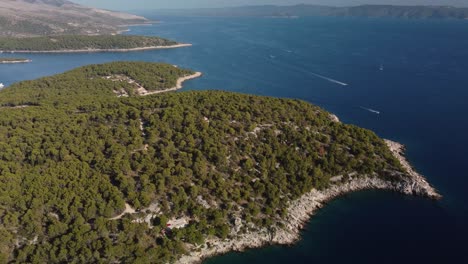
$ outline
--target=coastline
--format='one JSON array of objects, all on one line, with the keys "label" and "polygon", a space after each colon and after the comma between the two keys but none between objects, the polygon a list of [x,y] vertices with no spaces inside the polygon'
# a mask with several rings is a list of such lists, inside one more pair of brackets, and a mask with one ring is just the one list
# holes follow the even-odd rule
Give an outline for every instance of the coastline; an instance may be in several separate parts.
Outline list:
[{"label": "coastline", "polygon": [[33,61],[28,59],[26,60],[20,60],[4,61],[0,61],[0,64],[12,64],[25,63],[29,63]]},{"label": "coastline", "polygon": [[111,34],[118,35],[122,35],[123,33],[131,31],[129,28],[131,27],[142,26],[152,26],[153,24],[160,23],[157,21],[149,21],[145,22],[133,24],[118,25],[119,28],[123,28],[120,30],[118,30],[114,33]]},{"label": "coastline", "polygon": [[385,180],[374,176],[355,178],[350,177],[350,180],[339,185],[333,185],[327,189],[321,191],[313,189],[296,200],[291,202],[288,208],[288,214],[286,218],[281,221],[284,225],[284,229],[279,229],[273,232],[265,228],[241,235],[237,235],[236,230],[231,230],[231,236],[234,237],[229,240],[224,240],[217,238],[207,239],[204,245],[197,247],[192,247],[187,250],[191,253],[180,258],[175,263],[185,264],[200,263],[207,258],[212,256],[221,255],[233,251],[242,251],[246,249],[263,247],[269,245],[290,245],[300,240],[301,231],[313,215],[329,201],[346,194],[367,189],[389,190],[409,195],[416,195],[430,198],[436,200],[443,198],[427,181],[424,177],[415,171],[403,155],[404,146],[396,141],[385,140],[385,142],[393,154],[407,171],[407,175],[400,176],[398,181]]},{"label": "coastline", "polygon": [[128,27],[143,26],[152,26],[154,24],[161,23],[158,21],[147,21],[149,22],[145,22],[133,24],[120,25],[118,26],[124,28]]},{"label": "coastline", "polygon": [[39,51],[30,51],[26,50],[10,51],[0,51],[0,52],[13,54],[16,53],[24,54],[55,53],[88,53],[111,52],[121,52],[144,51],[148,50],[167,49],[172,49],[177,48],[188,47],[192,46],[192,44],[182,43],[173,45],[165,46],[152,46],[135,48],[123,49],[87,49],[65,50],[61,50]]}]

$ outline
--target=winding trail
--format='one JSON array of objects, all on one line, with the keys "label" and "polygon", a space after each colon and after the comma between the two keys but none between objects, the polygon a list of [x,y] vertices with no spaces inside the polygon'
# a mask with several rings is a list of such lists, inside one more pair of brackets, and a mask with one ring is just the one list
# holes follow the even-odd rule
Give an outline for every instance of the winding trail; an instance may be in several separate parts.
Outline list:
[{"label": "winding trail", "polygon": [[179,90],[179,89],[183,88],[183,83],[186,81],[197,78],[201,77],[203,75],[201,72],[197,72],[193,74],[188,76],[182,77],[178,79],[175,87],[170,88],[162,90],[153,91],[149,91],[140,85],[139,84],[138,93],[141,96],[145,96],[162,93]]},{"label": "winding trail", "polygon": [[110,220],[116,220],[121,219],[124,215],[129,214],[135,214],[136,212],[136,210],[131,207],[127,202],[125,205],[125,210],[119,215],[113,218],[110,218]]}]

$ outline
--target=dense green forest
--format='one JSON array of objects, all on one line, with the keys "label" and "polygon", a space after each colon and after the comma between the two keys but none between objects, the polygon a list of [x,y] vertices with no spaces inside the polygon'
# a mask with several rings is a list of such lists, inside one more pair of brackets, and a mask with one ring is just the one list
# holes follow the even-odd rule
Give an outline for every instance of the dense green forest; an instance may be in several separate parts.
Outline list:
[{"label": "dense green forest", "polygon": [[[159,83],[172,87],[176,78],[192,72],[164,64],[116,62],[111,64],[86,66],[63,74],[15,84],[0,92],[0,237],[0,262],[29,263],[167,263],[186,251],[186,244],[200,244],[209,236],[230,237],[234,218],[239,218],[258,227],[281,228],[281,219],[285,216],[288,203],[314,188],[323,189],[330,185],[331,176],[342,175],[345,180],[351,172],[361,176],[391,178],[389,171],[403,171],[381,138],[369,131],[355,126],[333,122],[327,112],[304,101],[255,96],[219,91],[198,91],[167,93],[144,97],[132,96],[118,98],[114,91],[128,84],[101,78],[111,74],[126,74],[142,84],[155,85]],[[187,227],[165,231],[167,221],[182,217],[190,219]],[[112,220],[124,210],[126,203],[140,211]],[[140,221],[148,215],[150,224]],[[244,227],[238,234],[249,231]]]},{"label": "dense green forest", "polygon": [[33,37],[24,38],[4,37],[0,37],[0,51],[8,52],[11,51],[52,51],[75,50],[84,50],[88,49],[95,50],[124,49],[130,49],[146,47],[163,46],[168,46],[177,44],[176,42],[157,37],[152,37],[128,35],[103,35],[97,36],[75,35],[64,35],[62,36],[55,36]]}]

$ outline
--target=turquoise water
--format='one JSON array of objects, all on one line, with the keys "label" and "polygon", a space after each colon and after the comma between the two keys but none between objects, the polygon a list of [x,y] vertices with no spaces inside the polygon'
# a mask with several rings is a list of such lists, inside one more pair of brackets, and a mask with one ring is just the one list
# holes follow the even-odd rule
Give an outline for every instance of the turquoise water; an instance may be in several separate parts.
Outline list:
[{"label": "turquoise water", "polygon": [[82,65],[119,60],[140,60],[170,63],[204,72],[204,77],[186,83],[184,89],[217,89],[281,97],[299,98],[321,106],[339,116],[342,121],[371,129],[383,137],[399,141],[408,146],[408,159],[423,174],[444,194],[444,199],[438,202],[386,192],[367,191],[348,195],[332,202],[312,218],[303,234],[303,239],[293,247],[274,246],[212,258],[206,263],[344,263],[468,263],[468,257],[464,251],[468,243],[468,176],[465,167],[468,162],[467,148],[468,110],[468,21],[442,21],[382,20],[338,18],[265,19],[261,18],[202,18],[162,17],[163,22],[153,26],[132,27],[130,34],[158,35],[195,45],[189,48],[128,53],[29,55],[33,62],[29,64],[0,65],[0,81],[8,85],[14,82],[62,72]]}]

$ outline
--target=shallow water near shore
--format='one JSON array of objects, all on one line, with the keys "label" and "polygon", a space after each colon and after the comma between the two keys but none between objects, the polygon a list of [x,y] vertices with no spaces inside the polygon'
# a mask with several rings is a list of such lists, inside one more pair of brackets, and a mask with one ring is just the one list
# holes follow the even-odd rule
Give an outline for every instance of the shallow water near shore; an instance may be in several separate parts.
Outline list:
[{"label": "shallow water near shore", "polygon": [[[281,97],[298,98],[321,106],[339,116],[342,121],[371,129],[380,136],[407,144],[407,156],[412,165],[430,181],[444,196],[444,200],[436,202],[417,197],[409,197],[389,192],[368,191],[351,194],[331,202],[311,219],[298,244],[291,247],[272,246],[240,253],[232,253],[207,260],[206,263],[344,263],[459,263],[468,262],[464,249],[468,243],[468,176],[465,167],[468,162],[467,148],[468,112],[468,76],[465,72],[468,68],[468,21],[435,21],[334,18],[269,19],[263,18],[201,18],[155,17],[145,14],[151,18],[159,18],[164,22],[150,26],[131,27],[129,34],[158,35],[194,45],[186,48],[125,53],[73,54],[21,54],[34,61],[28,64],[0,65],[0,82],[9,85],[14,82],[55,74],[83,65],[121,60],[139,60],[169,63],[203,72],[202,78],[186,82],[182,90],[215,89]],[[14,57],[14,54],[0,54],[1,57]]]}]

